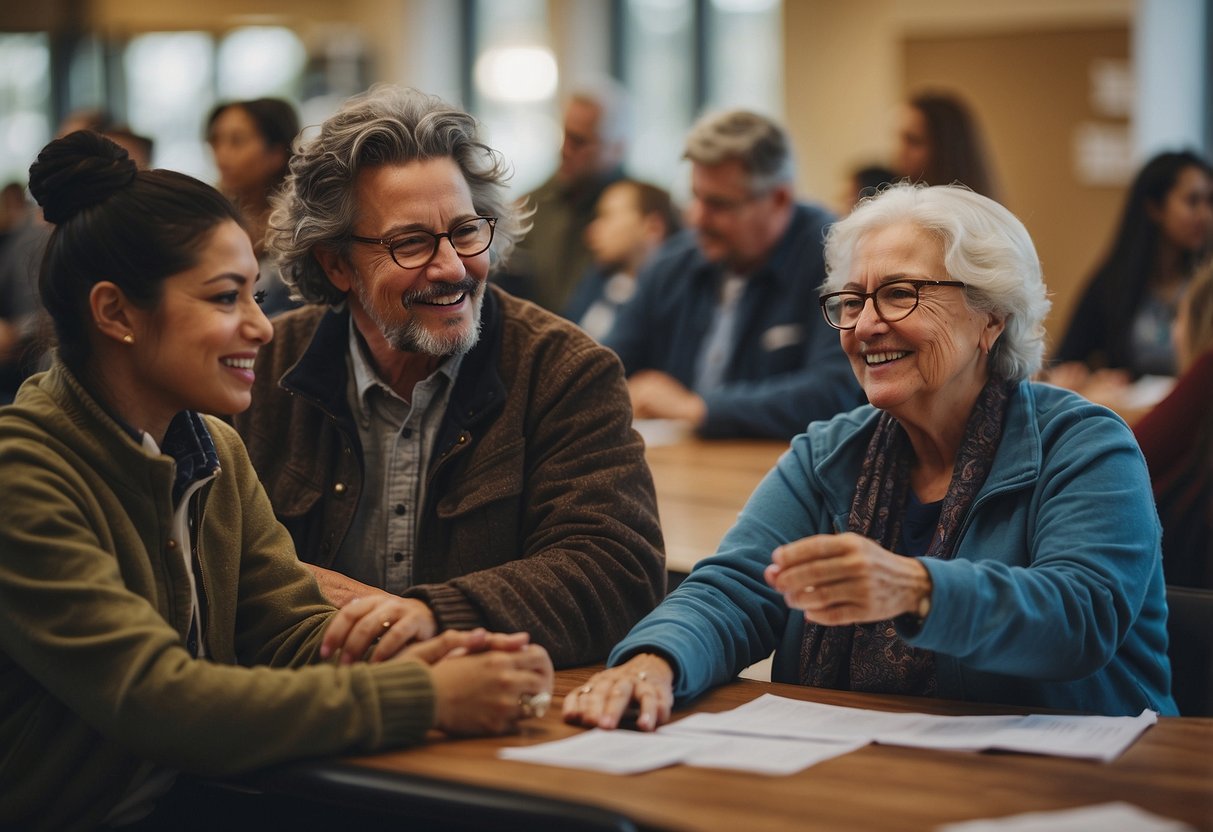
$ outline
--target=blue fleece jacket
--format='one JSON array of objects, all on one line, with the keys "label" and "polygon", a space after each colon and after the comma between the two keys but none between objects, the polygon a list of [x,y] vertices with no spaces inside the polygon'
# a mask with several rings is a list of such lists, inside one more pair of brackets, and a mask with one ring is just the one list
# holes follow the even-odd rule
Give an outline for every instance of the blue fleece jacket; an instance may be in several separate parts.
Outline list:
[{"label": "blue fleece jacket", "polygon": [[[919,633],[900,633],[911,645],[935,651],[939,697],[1116,715],[1134,715],[1148,707],[1168,716],[1178,713],[1171,697],[1159,525],[1144,461],[1130,430],[1113,413],[1058,388],[1023,382],[1010,399],[1004,434],[987,480],[962,523],[953,559],[922,559],[933,581],[932,608]],[[675,697],[680,703],[732,678],[738,671],[776,651],[772,680],[796,683],[804,623],[762,579],[774,547],[806,536],[844,530],[861,463],[880,412],[868,405],[808,427],[758,487],[716,553],[704,562],[612,651],[609,665],[650,649],[667,655],[676,668]]]}]

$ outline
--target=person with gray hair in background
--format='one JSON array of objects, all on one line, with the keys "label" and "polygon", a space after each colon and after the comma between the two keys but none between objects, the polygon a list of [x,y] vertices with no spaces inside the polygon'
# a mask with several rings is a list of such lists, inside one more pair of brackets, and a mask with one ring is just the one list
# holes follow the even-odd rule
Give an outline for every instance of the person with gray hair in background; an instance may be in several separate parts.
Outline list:
[{"label": "person with gray hair in background", "polygon": [[473,117],[416,90],[382,86],[351,99],[296,151],[284,189],[275,199],[268,240],[285,278],[309,305],[274,319],[275,338],[258,353],[251,408],[234,419],[279,518],[292,534],[301,559],[311,565],[327,598],[339,606],[403,595],[408,613],[385,622],[381,640],[410,642],[449,628],[529,632],[560,667],[600,661],[610,647],[664,595],[664,559],[653,484],[631,417],[620,363],[571,323],[485,283],[525,228],[503,190],[507,166],[498,153],[480,141]]},{"label": "person with gray hair in background", "polygon": [[941,698],[1108,715],[1138,715],[1144,708],[1175,716],[1167,652],[1167,612],[1157,521],[1146,464],[1130,430],[1117,416],[1069,391],[1030,381],[1041,365],[1047,297],[1038,257],[1024,225],[1001,204],[962,187],[900,184],[870,198],[828,232],[821,315],[837,334],[870,403],[807,428],[762,482],[718,548],[611,652],[609,668],[564,699],[566,720],[613,728],[631,702],[639,703],[638,725],[650,731],[668,718],[673,703],[690,700],[774,652],[772,680],[824,688]]},{"label": "person with gray hair in background", "polygon": [[770,118],[751,112],[736,110],[706,115],[691,128],[684,154],[691,163],[692,202],[686,215],[688,230],[667,242],[639,275],[636,293],[618,312],[613,328],[602,341],[619,355],[628,374],[629,391],[636,418],[669,418],[683,422],[705,437],[757,436],[790,439],[810,422],[852,408],[862,400],[835,335],[817,313],[816,288],[825,277],[821,243],[832,215],[822,207],[797,202],[794,196],[794,164],[786,132]]},{"label": "person with gray hair in background", "polygon": [[519,243],[508,265],[508,273],[495,278],[505,289],[558,313],[565,309],[579,280],[593,264],[592,254],[584,239],[585,230],[594,218],[597,201],[608,186],[623,178],[623,164],[632,131],[630,101],[625,89],[614,80],[605,78],[584,83],[572,90],[566,98],[563,113],[563,137],[558,168],[547,180],[521,200],[522,207],[533,212],[531,230]]}]

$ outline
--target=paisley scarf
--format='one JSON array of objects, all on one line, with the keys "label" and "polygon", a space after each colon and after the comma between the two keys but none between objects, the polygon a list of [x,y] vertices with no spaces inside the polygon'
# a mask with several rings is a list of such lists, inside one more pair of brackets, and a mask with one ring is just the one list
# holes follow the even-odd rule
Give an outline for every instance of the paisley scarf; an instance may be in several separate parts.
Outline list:
[{"label": "paisley scarf", "polygon": [[[934,652],[911,647],[898,637],[893,618],[884,621],[831,627],[807,623],[800,658],[800,684],[845,690],[930,696],[936,692]],[[901,545],[901,522],[907,499],[914,454],[905,429],[887,412],[882,414],[867,448],[847,522],[847,529],[873,540],[891,552]],[[925,556],[946,559],[952,558],[960,524],[987,477],[1001,439],[1009,396],[1015,385],[992,377],[981,391],[968,420],[934,534]]]}]

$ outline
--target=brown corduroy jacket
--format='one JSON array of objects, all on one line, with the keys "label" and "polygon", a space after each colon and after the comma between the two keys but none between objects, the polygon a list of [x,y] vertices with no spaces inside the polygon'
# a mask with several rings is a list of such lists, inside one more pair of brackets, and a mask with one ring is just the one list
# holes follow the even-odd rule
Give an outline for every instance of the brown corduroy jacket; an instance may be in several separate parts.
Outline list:
[{"label": "brown corduroy jacket", "polygon": [[[526,631],[547,649],[557,667],[597,662],[664,595],[664,555],[654,490],[641,439],[631,428],[631,409],[619,359],[568,322],[490,286],[485,293],[480,341],[463,359],[438,436],[419,522],[415,585],[404,594],[424,600],[434,612],[440,629],[482,626],[498,631]],[[347,402],[348,312],[309,307],[275,318],[275,339],[258,353],[252,407],[235,420],[278,516],[291,532],[302,560],[329,568],[354,518],[359,499],[384,499],[363,485],[362,447]]]}]

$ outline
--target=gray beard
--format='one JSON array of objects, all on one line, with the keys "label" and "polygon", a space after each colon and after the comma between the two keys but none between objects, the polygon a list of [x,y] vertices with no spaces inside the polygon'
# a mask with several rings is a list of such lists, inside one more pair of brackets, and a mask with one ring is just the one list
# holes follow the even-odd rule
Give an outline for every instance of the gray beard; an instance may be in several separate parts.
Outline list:
[{"label": "gray beard", "polygon": [[366,291],[361,281],[355,281],[355,290],[363,308],[380,331],[387,342],[396,350],[441,357],[466,354],[478,343],[481,327],[481,313],[486,285],[482,282],[474,292],[469,292],[469,298],[472,305],[472,325],[462,332],[452,325],[449,332],[434,333],[427,329],[414,317],[402,323],[388,321],[381,315]]}]

